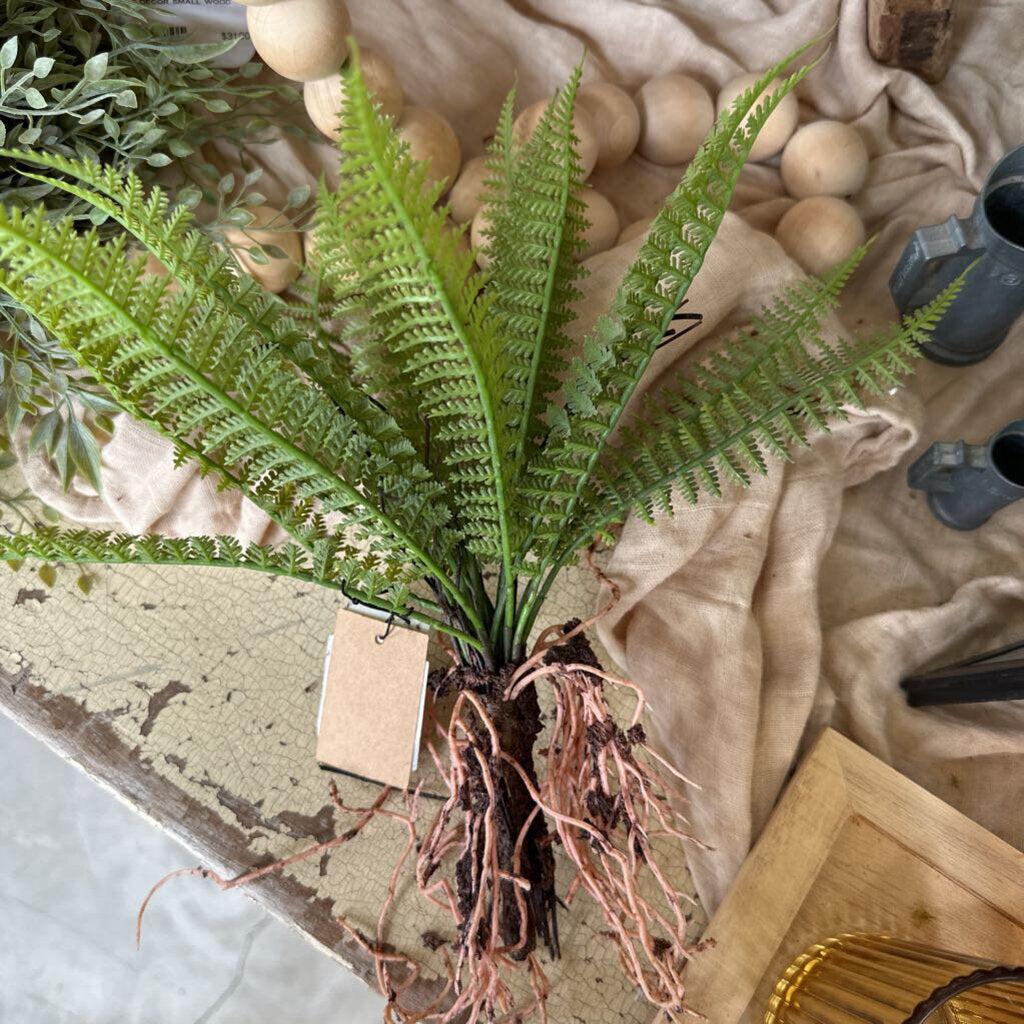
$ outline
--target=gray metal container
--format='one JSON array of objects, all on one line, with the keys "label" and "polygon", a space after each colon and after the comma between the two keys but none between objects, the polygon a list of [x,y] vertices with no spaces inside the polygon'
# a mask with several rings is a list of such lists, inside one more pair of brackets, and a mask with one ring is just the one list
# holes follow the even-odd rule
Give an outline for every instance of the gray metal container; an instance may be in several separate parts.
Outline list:
[{"label": "gray metal container", "polygon": [[998,432],[985,444],[970,445],[962,441],[935,443],[911,465],[908,471],[908,483],[911,488],[927,492],[929,506],[937,518],[946,525],[959,530],[972,530],[984,524],[995,512],[1024,496],[1024,419],[1012,422]]},{"label": "gray metal container", "polygon": [[967,276],[963,289],[921,349],[934,362],[965,366],[984,359],[1003,341],[1014,321],[1024,312],[1024,144],[1010,151],[992,170],[967,219],[950,218],[942,224],[920,228],[911,237],[891,277],[890,290],[901,314],[909,314],[932,299],[976,259],[978,263]]}]

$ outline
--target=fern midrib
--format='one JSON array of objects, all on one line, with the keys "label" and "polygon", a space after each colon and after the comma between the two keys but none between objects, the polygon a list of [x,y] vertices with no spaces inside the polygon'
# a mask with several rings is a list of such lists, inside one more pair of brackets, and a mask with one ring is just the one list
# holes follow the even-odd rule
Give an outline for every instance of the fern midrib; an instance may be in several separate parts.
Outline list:
[{"label": "fern midrib", "polygon": [[[487,430],[489,455],[494,482],[502,551],[502,565],[507,594],[506,625],[512,627],[514,577],[512,573],[512,554],[503,469],[493,402],[481,362],[455,309],[442,276],[438,272],[406,206],[388,174],[383,171],[385,164],[374,123],[367,119],[365,97],[361,96],[353,105],[363,123],[364,141],[368,154],[377,168],[377,180],[386,194],[421,263],[422,268],[435,290],[437,298],[460,343],[472,370]],[[474,625],[481,629],[481,635],[486,635],[474,612]]]},{"label": "fern midrib", "polygon": [[176,369],[212,398],[240,418],[253,430],[279,446],[314,475],[340,491],[354,504],[364,507],[396,541],[407,547],[409,553],[445,588],[464,610],[476,628],[484,628],[471,604],[434,561],[402,528],[383,512],[366,504],[359,492],[312,457],[258,419],[178,356],[146,326],[66,260],[46,249],[43,245],[22,232],[15,231],[8,222],[0,225],[0,233],[18,241],[48,262],[58,265],[85,289],[143,338],[174,365]]}]

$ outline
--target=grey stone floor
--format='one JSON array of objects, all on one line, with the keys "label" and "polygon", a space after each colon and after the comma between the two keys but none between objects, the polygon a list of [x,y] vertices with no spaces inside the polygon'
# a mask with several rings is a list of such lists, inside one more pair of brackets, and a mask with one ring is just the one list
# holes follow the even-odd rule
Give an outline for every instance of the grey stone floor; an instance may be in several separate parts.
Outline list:
[{"label": "grey stone floor", "polygon": [[134,949],[134,919],[140,901],[154,881],[170,870],[195,863],[190,854],[0,714],[0,1021],[12,1024],[372,1024],[382,1018],[383,1000],[285,925],[272,918],[241,892],[222,893],[188,877],[166,887],[147,913],[141,951]]}]

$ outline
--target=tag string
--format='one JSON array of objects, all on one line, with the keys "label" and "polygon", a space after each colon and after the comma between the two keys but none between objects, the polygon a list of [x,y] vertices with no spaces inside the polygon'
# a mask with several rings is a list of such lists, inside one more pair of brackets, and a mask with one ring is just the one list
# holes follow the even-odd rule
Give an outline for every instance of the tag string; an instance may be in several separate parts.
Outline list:
[{"label": "tag string", "polygon": [[396,613],[392,612],[388,617],[385,630],[383,634],[379,634],[375,636],[375,642],[379,645],[385,642],[393,630]]}]

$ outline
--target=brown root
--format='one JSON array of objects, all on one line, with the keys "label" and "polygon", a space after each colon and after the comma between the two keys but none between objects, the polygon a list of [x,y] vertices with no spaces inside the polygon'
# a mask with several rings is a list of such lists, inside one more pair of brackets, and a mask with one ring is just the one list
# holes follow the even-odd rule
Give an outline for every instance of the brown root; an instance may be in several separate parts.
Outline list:
[{"label": "brown root", "polygon": [[[686,944],[688,896],[677,891],[660,865],[656,841],[694,842],[677,808],[683,785],[693,785],[648,746],[640,718],[647,704],[638,686],[603,671],[582,634],[587,623],[572,622],[544,636],[532,656],[517,671],[481,677],[460,666],[449,671],[444,684],[457,690],[449,726],[435,731],[446,758],[432,739],[427,746],[450,794],[424,833],[414,865],[420,895],[450,915],[454,937],[447,942],[432,932],[426,944],[444,956],[448,980],[430,1007],[414,1010],[403,997],[420,977],[421,968],[412,958],[388,948],[386,938],[400,874],[417,848],[418,794],[403,794],[404,812],[384,808],[390,791],[385,789],[369,808],[345,806],[332,784],[332,797],[340,811],[361,816],[345,834],[230,881],[199,868],[173,873],[201,873],[225,889],[241,885],[350,840],[374,817],[385,816],[402,824],[409,837],[391,876],[372,940],[342,918],[338,922],[375,963],[378,987],[387,1000],[385,1020],[391,1024],[453,1024],[547,1019],[548,981],[534,949],[539,937],[554,955],[558,950],[553,843],[560,843],[575,873],[565,892],[567,906],[582,890],[597,902],[624,972],[642,995],[673,1020],[686,1013],[682,969],[697,947]],[[538,752],[542,772],[536,771],[534,749],[542,725],[536,687],[549,684],[555,702],[545,750]],[[624,727],[615,720],[605,695],[608,688],[627,690],[636,699],[633,715]],[[164,878],[146,898],[141,915]]]}]

